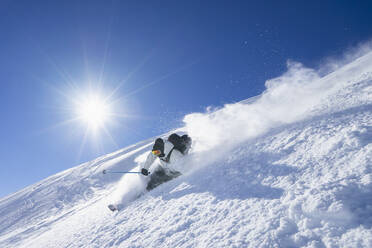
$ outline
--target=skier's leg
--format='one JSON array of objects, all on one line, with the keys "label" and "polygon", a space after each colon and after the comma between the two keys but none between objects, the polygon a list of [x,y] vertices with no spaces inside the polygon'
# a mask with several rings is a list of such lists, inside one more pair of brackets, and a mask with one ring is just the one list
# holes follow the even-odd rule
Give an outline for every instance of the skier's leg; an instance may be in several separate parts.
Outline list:
[{"label": "skier's leg", "polygon": [[158,167],[150,176],[150,180],[146,188],[149,191],[153,189],[162,183],[163,179],[166,174],[163,168],[162,167]]},{"label": "skier's leg", "polygon": [[181,175],[183,174],[181,172],[172,170],[173,171],[168,171],[168,173],[167,173],[169,177],[169,180],[176,178]]},{"label": "skier's leg", "polygon": [[155,172],[151,174],[151,178],[148,184],[146,189],[149,191],[153,189],[161,184],[171,180],[181,175],[181,173],[177,171],[171,171],[167,170],[167,171],[161,167],[159,167]]}]

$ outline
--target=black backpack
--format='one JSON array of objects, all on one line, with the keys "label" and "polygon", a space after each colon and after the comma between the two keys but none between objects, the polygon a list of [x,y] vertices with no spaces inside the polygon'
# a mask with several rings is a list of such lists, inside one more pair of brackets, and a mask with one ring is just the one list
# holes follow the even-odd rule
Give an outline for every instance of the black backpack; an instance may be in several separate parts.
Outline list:
[{"label": "black backpack", "polygon": [[172,143],[175,149],[179,151],[183,154],[186,152],[187,148],[189,148],[191,145],[191,138],[187,135],[179,136],[178,134],[174,133],[168,137],[168,141]]},{"label": "black backpack", "polygon": [[169,162],[170,158],[171,155],[174,149],[180,151],[183,155],[191,145],[191,138],[187,135],[179,136],[178,134],[174,133],[168,137],[168,141],[172,143],[174,147],[172,149],[165,158],[164,149],[164,143],[163,139],[160,138],[156,139],[152,150],[160,150],[161,154],[159,155],[160,159],[166,162]]}]

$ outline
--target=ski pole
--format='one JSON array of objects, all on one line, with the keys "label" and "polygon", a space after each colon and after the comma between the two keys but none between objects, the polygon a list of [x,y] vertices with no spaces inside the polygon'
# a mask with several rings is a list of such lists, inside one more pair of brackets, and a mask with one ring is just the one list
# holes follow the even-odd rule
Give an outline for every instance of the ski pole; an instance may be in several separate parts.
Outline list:
[{"label": "ski pole", "polygon": [[102,174],[103,173],[104,174],[113,173],[128,174],[141,174],[141,172],[124,171],[115,171],[103,170]]}]

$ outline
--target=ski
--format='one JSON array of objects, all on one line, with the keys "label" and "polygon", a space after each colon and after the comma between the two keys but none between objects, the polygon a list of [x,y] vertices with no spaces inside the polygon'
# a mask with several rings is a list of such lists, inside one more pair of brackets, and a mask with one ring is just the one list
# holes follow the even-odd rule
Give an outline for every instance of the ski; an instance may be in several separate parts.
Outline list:
[{"label": "ski", "polygon": [[111,204],[107,206],[109,207],[108,208],[113,212],[118,211],[118,209],[115,205]]}]

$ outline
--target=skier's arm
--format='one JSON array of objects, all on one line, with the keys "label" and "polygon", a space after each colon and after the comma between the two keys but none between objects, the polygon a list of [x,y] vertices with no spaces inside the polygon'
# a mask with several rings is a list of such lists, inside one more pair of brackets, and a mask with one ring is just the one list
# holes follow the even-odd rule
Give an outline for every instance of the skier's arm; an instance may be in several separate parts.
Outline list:
[{"label": "skier's arm", "polygon": [[140,165],[140,168],[141,170],[144,169],[148,170],[154,161],[155,161],[156,157],[152,152],[150,152],[147,157],[146,161]]}]

